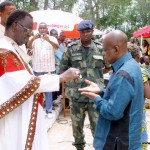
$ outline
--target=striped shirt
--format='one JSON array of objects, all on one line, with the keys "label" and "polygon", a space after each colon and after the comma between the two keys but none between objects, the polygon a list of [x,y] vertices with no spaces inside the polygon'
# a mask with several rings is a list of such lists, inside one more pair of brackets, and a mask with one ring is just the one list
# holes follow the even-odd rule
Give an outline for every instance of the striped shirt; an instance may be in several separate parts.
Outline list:
[{"label": "striped shirt", "polygon": [[[55,50],[51,44],[42,38],[37,38],[39,39],[34,40],[32,45],[33,49],[32,61],[33,69],[36,72],[50,72],[55,71],[55,61],[54,50]],[[58,44],[58,42],[56,38],[52,36],[49,36],[50,41],[54,42],[54,43]]]}]

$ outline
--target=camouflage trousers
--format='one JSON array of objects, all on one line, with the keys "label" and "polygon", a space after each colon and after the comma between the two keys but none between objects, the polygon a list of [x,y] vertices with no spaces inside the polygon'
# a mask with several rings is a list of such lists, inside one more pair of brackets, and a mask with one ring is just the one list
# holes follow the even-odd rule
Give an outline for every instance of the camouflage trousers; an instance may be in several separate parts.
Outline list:
[{"label": "camouflage trousers", "polygon": [[71,111],[71,116],[72,124],[73,134],[75,141],[74,143],[73,141],[73,145],[77,148],[81,148],[85,147],[85,143],[86,143],[84,139],[84,133],[83,129],[84,125],[85,117],[86,116],[85,111],[87,110],[90,123],[90,128],[93,136],[94,134],[95,128],[98,117],[98,114],[95,109],[94,103],[87,102],[83,102],[71,101],[70,105]]}]

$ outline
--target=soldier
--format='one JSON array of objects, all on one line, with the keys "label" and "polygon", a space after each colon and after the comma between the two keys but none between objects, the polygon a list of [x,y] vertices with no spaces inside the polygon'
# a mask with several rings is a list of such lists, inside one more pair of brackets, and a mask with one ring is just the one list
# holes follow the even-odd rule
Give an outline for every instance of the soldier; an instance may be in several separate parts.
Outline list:
[{"label": "soldier", "polygon": [[74,67],[80,69],[82,77],[80,79],[76,79],[66,83],[65,93],[67,97],[70,101],[71,115],[72,122],[73,134],[75,141],[73,144],[77,149],[78,150],[83,150],[85,146],[85,143],[83,129],[85,117],[85,110],[87,109],[89,117],[90,122],[90,126],[92,134],[94,134],[95,127],[97,120],[98,115],[95,109],[94,103],[88,98],[82,95],[78,92],[78,88],[84,87],[86,86],[84,80],[84,79],[88,79],[93,81],[97,83],[100,87],[103,87],[103,74],[102,70],[103,66],[103,62],[102,49],[100,44],[93,41],[92,39],[92,35],[94,30],[93,28],[94,24],[90,21],[88,20],[84,20],[79,23],[79,24],[77,28],[80,34],[80,40],[75,43],[69,47],[68,48],[67,50],[63,55],[60,65],[61,72],[65,71],[66,70],[71,67]]}]

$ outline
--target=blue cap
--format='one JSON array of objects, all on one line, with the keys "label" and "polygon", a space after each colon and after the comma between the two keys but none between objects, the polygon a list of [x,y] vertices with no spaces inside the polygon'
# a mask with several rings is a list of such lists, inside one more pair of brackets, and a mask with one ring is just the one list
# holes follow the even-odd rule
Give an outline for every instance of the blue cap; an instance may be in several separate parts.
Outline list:
[{"label": "blue cap", "polygon": [[80,31],[88,29],[92,29],[94,25],[92,22],[93,21],[88,20],[84,20],[80,22],[77,27],[77,30]]}]

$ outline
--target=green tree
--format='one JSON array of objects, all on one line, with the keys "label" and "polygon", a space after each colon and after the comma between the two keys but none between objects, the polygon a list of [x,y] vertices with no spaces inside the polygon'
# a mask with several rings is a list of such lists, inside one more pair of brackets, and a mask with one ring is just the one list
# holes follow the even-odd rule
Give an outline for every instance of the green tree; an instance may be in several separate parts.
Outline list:
[{"label": "green tree", "polygon": [[12,0],[12,2],[16,5],[17,9],[23,9],[29,12],[36,10],[40,9],[38,7],[38,1],[34,0],[31,0],[31,3],[30,0]]},{"label": "green tree", "polygon": [[137,29],[146,25],[150,24],[150,10],[149,12],[150,5],[150,1],[148,0],[104,0],[85,0],[83,4],[84,5],[82,10],[80,13],[81,17],[85,19],[89,19],[93,21],[98,29],[105,30],[109,28],[112,29],[119,29],[125,31],[129,37],[132,36],[132,33],[137,30]]},{"label": "green tree", "polygon": [[49,2],[50,8],[56,9],[57,10],[58,9],[69,12],[72,12],[72,9],[74,5],[76,2],[76,0],[50,0]]},{"label": "green tree", "polygon": [[128,24],[130,24],[130,28],[127,30],[127,34],[130,38],[132,35],[132,34],[140,28],[145,26],[150,25],[150,10],[149,12],[150,5],[150,1],[148,0],[135,0],[137,1],[133,1],[132,7],[131,7],[129,12],[126,14],[127,18],[126,16]]},{"label": "green tree", "polygon": [[[83,0],[85,1],[80,1],[82,4],[78,6],[80,11],[79,12],[80,17],[84,19],[88,19],[93,21],[95,24],[96,28],[101,29],[99,30],[115,29],[119,29],[125,31],[129,37],[131,37],[134,31],[138,30],[139,28],[150,24],[150,10],[149,12],[150,6],[150,0]],[[62,11],[72,12],[74,5],[80,0],[30,0],[12,0],[13,3],[20,9],[24,9],[30,12],[36,10],[40,9],[38,7],[41,2],[40,10],[41,9],[46,9],[50,8],[64,10]]]},{"label": "green tree", "polygon": [[[120,27],[125,20],[125,11],[128,7],[130,4],[131,0],[121,1],[119,0],[92,0],[90,4],[89,1],[91,0],[86,0],[85,7],[85,9],[81,12],[81,16],[83,16],[83,18],[87,17],[87,19],[93,20],[98,28],[104,29],[108,27],[116,28]],[[89,14],[88,16],[85,14]]]}]

